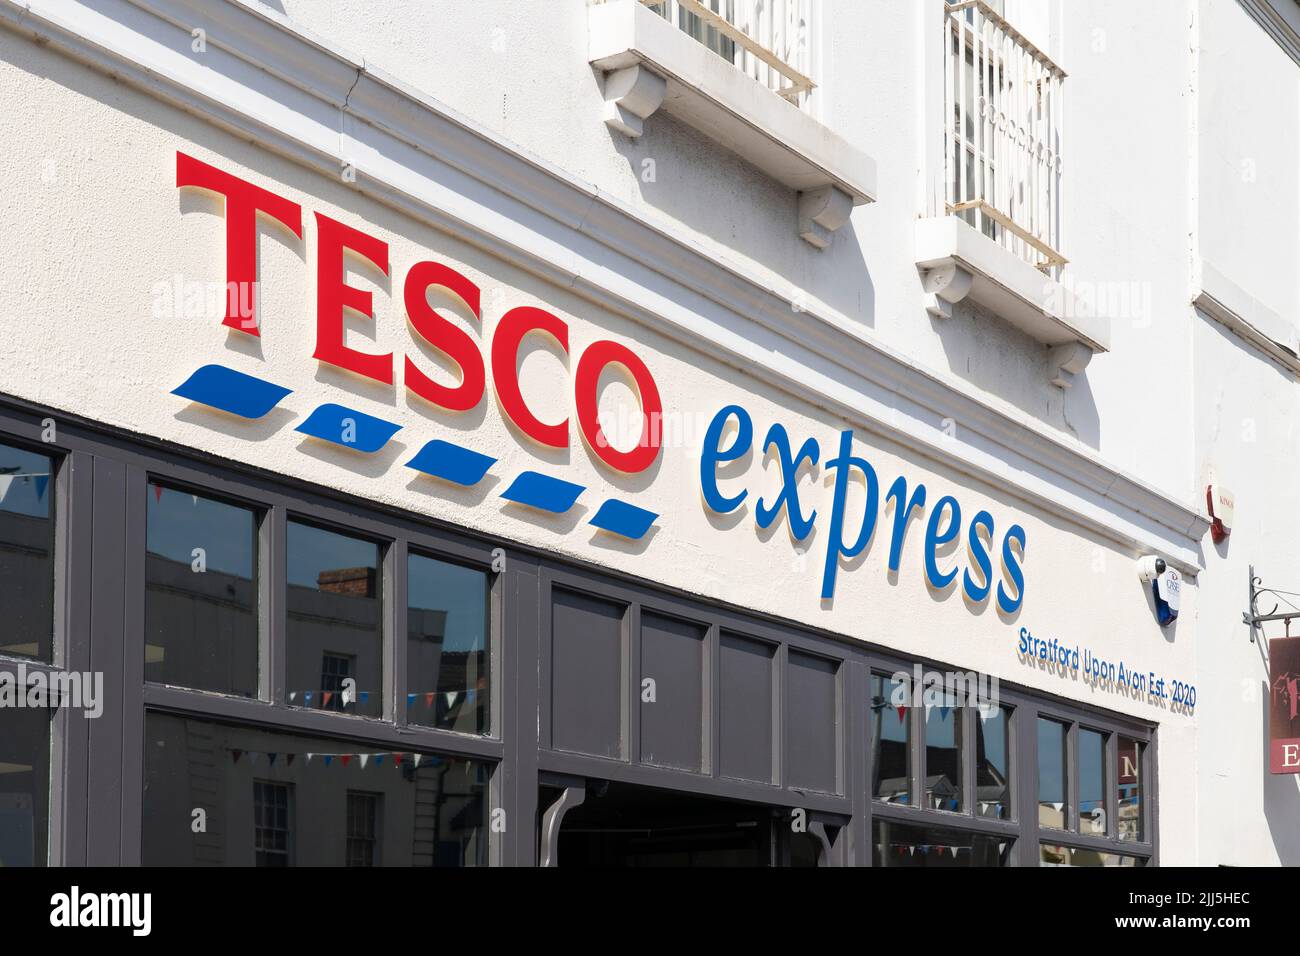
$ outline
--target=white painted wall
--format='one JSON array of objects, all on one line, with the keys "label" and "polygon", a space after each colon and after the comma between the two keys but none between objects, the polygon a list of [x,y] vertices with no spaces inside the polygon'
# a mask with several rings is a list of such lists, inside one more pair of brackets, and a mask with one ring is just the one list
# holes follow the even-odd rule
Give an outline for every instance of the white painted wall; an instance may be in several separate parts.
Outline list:
[{"label": "white painted wall", "polygon": [[[834,603],[818,600],[825,519],[802,559],[781,527],[759,534],[750,507],[738,521],[708,515],[699,501],[696,449],[706,419],[724,403],[746,405],[759,436],[780,421],[797,442],[814,435],[828,458],[845,419],[807,396],[779,390],[714,351],[693,349],[655,323],[634,321],[284,158],[5,30],[0,32],[0,253],[10,265],[0,280],[0,310],[10,316],[3,392],[729,601],[1160,722],[1161,852],[1164,863],[1300,862],[1293,781],[1265,781],[1257,656],[1239,622],[1248,561],[1283,580],[1295,557],[1287,461],[1292,460],[1295,380],[1191,309],[1194,255],[1204,256],[1278,313],[1295,317],[1297,67],[1228,0],[1020,4],[1026,28],[1067,69],[1066,253],[1074,286],[1112,297],[1112,346],[1067,393],[1045,382],[1041,346],[966,305],[942,322],[924,313],[912,250],[913,221],[924,209],[919,182],[937,159],[925,150],[924,44],[937,43],[891,0],[819,0],[816,115],[879,162],[879,195],[820,253],[794,235],[795,197],[689,128],[655,115],[640,142],[622,140],[602,124],[599,84],[587,62],[584,0],[362,3],[285,0],[274,7],[326,42],[346,48],[554,166],[773,288],[845,319],[864,336],[984,403],[1052,433],[1175,500],[1200,508],[1210,467],[1237,488],[1241,525],[1226,550],[1202,544],[1206,570],[1188,588],[1178,625],[1159,630],[1132,561],[1141,551],[978,476],[952,456],[925,453],[898,420],[856,421],[860,446],[886,484],[900,473],[958,497],[968,514],[987,506],[1001,530],[1014,520],[1028,530],[1026,604],[1013,621],[926,588],[920,566],[922,528],[913,527],[896,582],[884,573],[888,540],[880,531],[861,566],[843,570]],[[650,481],[623,479],[595,465],[575,432],[568,454],[547,454],[518,440],[491,400],[459,418],[313,362],[314,334],[316,209],[389,242],[393,282],[376,290],[373,337],[354,331],[349,343],[373,351],[410,350],[397,290],[411,264],[428,257],[456,265],[484,288],[484,341],[506,307],[540,304],[571,323],[571,355],[601,336],[628,343],[644,356],[672,410],[699,426],[665,452]],[[264,333],[259,346],[221,328],[216,318],[159,319],[152,312],[159,283],[224,279],[221,206],[175,190],[177,148],[304,204],[305,240],[286,241],[268,231],[260,244]],[[422,441],[444,434],[503,459],[502,475],[537,466],[662,513],[659,532],[644,545],[616,544],[571,518],[546,522],[497,503],[497,488],[450,492],[400,466]],[[1196,718],[1085,686],[1016,661],[1013,638],[1020,627],[1200,685]],[[293,388],[284,415],[251,426],[215,417],[165,394],[197,366],[219,361]],[[402,422],[396,445],[369,462],[301,439],[292,422],[327,400]],[[564,362],[538,351],[523,362],[529,397],[543,420],[571,413]],[[744,471],[753,497],[776,486],[775,468],[756,456]],[[806,484],[806,504],[830,513],[825,474]],[[1238,421],[1259,418],[1258,441],[1241,443]],[[610,388],[604,407],[633,403],[627,389]],[[655,182],[638,176],[645,158],[655,159]],[[1248,158],[1259,172],[1249,183],[1236,175]]]},{"label": "white painted wall", "polygon": [[[1267,742],[1269,687],[1266,647],[1250,643],[1239,617],[1247,602],[1248,567],[1253,564],[1265,586],[1300,592],[1296,544],[1300,537],[1292,473],[1300,446],[1296,425],[1299,408],[1295,377],[1213,321],[1200,316],[1192,319],[1195,372],[1196,477],[1201,491],[1215,477],[1237,494],[1236,527],[1223,545],[1206,542],[1198,655],[1200,682],[1215,682],[1200,716],[1200,843],[1204,861],[1237,865],[1279,861],[1293,866],[1300,861],[1300,793],[1295,776],[1269,776]],[[1237,4],[1203,0],[1195,6],[1200,40],[1195,93],[1195,252],[1210,266],[1290,324],[1297,323],[1297,259],[1300,255],[1298,116],[1300,112],[1300,74],[1296,65]],[[1265,635],[1283,636],[1281,622],[1265,625]],[[1260,610],[1267,612],[1280,602],[1265,597]]]}]

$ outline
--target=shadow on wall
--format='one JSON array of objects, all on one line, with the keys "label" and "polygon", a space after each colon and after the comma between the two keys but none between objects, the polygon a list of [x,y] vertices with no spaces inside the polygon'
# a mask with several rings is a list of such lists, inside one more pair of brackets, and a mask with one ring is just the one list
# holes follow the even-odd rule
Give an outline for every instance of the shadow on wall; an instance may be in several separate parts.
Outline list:
[{"label": "shadow on wall", "polygon": [[[875,327],[875,291],[867,262],[850,223],[837,231],[828,247],[820,251],[797,236],[798,195],[700,133],[661,111],[647,121],[643,135],[635,139],[608,130],[616,151],[627,161],[644,202],[744,259],[749,259],[783,278],[790,287],[778,291],[794,300],[818,300],[867,328]],[[858,207],[855,217],[871,207]]]},{"label": "shadow on wall", "polygon": [[925,315],[938,338],[949,367],[955,376],[1009,403],[1029,417],[1065,433],[1093,449],[1100,448],[1100,417],[1088,378],[1088,370],[1076,376],[1072,387],[1063,390],[1049,381],[1048,348],[967,299],[959,303],[947,319],[925,314],[921,306],[921,277],[917,274],[917,316]]}]

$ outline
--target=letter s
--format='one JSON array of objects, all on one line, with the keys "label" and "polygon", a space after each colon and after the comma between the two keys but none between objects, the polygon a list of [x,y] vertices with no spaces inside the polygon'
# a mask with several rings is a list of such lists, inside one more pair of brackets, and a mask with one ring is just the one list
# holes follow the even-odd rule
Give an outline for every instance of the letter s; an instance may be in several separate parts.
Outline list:
[{"label": "letter s", "polygon": [[461,370],[462,382],[454,387],[437,383],[420,371],[409,356],[405,358],[404,379],[407,388],[431,403],[453,411],[466,411],[478,406],[485,390],[485,368],[478,346],[463,330],[438,314],[427,299],[428,288],[443,288],[459,301],[481,323],[480,289],[463,275],[440,263],[425,261],[416,264],[409,271],[404,284],[404,299],[410,325],[419,338],[451,359]]},{"label": "letter s", "polygon": [[994,521],[989,512],[982,510],[974,516],[968,531],[968,545],[973,560],[980,573],[981,584],[977,585],[969,569],[963,572],[963,589],[968,599],[973,603],[980,603],[988,597],[992,584],[992,570],[990,557],[983,541],[978,532],[982,528],[987,531],[991,543],[994,530]]},{"label": "letter s", "polygon": [[1014,586],[1016,593],[1014,599],[1005,589],[1002,582],[998,583],[997,598],[999,609],[1006,614],[1012,614],[1020,608],[1024,594],[1024,577],[1017,555],[1010,545],[1013,541],[1018,542],[1022,556],[1027,542],[1024,529],[1018,525],[1012,525],[1003,540],[1001,557],[1004,572]]}]

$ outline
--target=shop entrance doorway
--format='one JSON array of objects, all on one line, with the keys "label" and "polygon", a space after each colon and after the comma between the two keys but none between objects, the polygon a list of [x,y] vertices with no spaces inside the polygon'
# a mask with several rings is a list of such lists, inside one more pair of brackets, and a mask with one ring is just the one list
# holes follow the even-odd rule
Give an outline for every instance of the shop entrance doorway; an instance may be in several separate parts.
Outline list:
[{"label": "shop entrance doorway", "polygon": [[539,841],[541,865],[573,867],[666,867],[685,866],[730,867],[817,866],[824,853],[817,832],[798,831],[786,809],[667,790],[589,779],[576,788],[542,787],[539,804],[542,808]]}]

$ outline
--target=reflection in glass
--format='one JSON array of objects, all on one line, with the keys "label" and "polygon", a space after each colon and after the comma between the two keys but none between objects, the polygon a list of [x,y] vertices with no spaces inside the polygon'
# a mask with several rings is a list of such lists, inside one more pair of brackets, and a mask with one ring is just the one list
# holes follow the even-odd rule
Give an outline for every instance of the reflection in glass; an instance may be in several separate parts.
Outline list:
[{"label": "reflection in glass", "polygon": [[1145,865],[1145,861],[1139,858],[1094,850],[1047,844],[1041,844],[1040,849],[1040,866],[1091,867],[1139,867]]},{"label": "reflection in glass", "polygon": [[1105,736],[1098,732],[1081,727],[1078,733],[1079,787],[1079,832],[1104,835],[1106,831],[1105,808]]},{"label": "reflection in glass", "polygon": [[1136,842],[1145,840],[1142,815],[1142,786],[1141,773],[1144,745],[1136,740],[1121,735],[1118,739],[1117,816],[1118,837],[1121,841]]},{"label": "reflection in glass", "polygon": [[954,829],[899,824],[877,818],[873,823],[873,866],[923,868],[982,867],[1010,867],[1014,840],[1008,837],[980,834]]},{"label": "reflection in glass", "polygon": [[0,444],[0,620],[4,620],[4,629],[0,636],[0,655],[33,658],[50,662],[53,648],[54,512],[53,460],[47,456]]},{"label": "reflection in glass", "polygon": [[872,796],[887,803],[909,804],[911,770],[910,747],[910,725],[907,719],[909,702],[904,684],[889,677],[873,674],[871,678],[871,761],[873,775]]},{"label": "reflection in glass", "polygon": [[0,708],[0,868],[42,866],[47,865],[49,784],[50,780],[50,709]]},{"label": "reflection in glass", "polygon": [[958,811],[962,809],[962,774],[961,767],[962,729],[962,710],[952,706],[951,698],[945,698],[945,705],[928,706],[924,722],[926,755],[925,774],[925,806],[938,810]]},{"label": "reflection in glass", "polygon": [[289,703],[299,706],[366,716],[382,716],[382,649],[380,583],[380,549],[379,544],[292,520],[287,524],[288,644],[286,653]]},{"label": "reflection in glass", "polygon": [[[305,866],[383,865],[402,866],[486,866],[487,852],[486,808],[487,766],[478,762],[427,753],[400,752],[388,745],[298,735],[148,712],[146,722],[142,863],[152,866],[230,865]],[[207,811],[205,832],[192,832],[193,811],[197,806]]]},{"label": "reflection in glass", "polygon": [[1064,829],[1068,816],[1066,765],[1066,726],[1056,721],[1039,717],[1037,726],[1038,758],[1038,800],[1040,825]]},{"label": "reflection in glass", "polygon": [[984,704],[976,712],[977,751],[976,756],[976,811],[978,816],[1009,819],[1011,815],[1009,747],[1009,734],[1010,708]]},{"label": "reflection in glass", "polygon": [[407,714],[410,723],[476,734],[488,732],[488,581],[486,572],[411,553],[408,562]]},{"label": "reflection in glass", "polygon": [[249,697],[256,696],[258,681],[258,637],[256,584],[257,518],[252,510],[153,482],[148,486],[147,514],[145,679],[153,682]]}]

